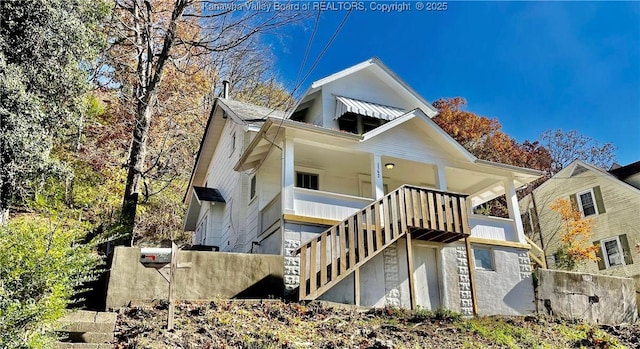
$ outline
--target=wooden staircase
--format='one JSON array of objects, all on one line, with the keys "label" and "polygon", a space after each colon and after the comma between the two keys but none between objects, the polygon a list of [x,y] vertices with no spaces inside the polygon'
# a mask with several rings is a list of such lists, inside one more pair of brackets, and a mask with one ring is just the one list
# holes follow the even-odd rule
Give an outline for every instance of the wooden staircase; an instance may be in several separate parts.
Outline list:
[{"label": "wooden staircase", "polygon": [[314,300],[355,271],[357,276],[361,266],[402,237],[407,236],[411,239],[416,239],[446,243],[464,238],[470,235],[465,195],[412,186],[404,185],[378,200],[302,245],[297,251],[300,257],[300,277],[299,300]]}]

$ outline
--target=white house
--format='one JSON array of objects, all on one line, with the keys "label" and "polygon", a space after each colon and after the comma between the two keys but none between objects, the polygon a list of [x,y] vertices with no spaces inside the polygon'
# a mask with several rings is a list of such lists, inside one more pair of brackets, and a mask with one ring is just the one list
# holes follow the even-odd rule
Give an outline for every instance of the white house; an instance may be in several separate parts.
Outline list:
[{"label": "white house", "polygon": [[[291,113],[287,114],[223,98],[217,100],[212,110],[185,199],[189,206],[184,231],[194,231],[194,244],[215,245],[222,251],[284,255],[286,289],[298,290],[300,299],[324,299],[367,306],[396,306],[434,309],[442,307],[468,314],[521,314],[535,311],[529,258],[515,190],[541,176],[539,171],[480,160],[468,152],[431,120],[438,111],[378,60],[374,58],[314,82]],[[473,214],[473,207],[506,194],[510,218],[489,217]]]}]

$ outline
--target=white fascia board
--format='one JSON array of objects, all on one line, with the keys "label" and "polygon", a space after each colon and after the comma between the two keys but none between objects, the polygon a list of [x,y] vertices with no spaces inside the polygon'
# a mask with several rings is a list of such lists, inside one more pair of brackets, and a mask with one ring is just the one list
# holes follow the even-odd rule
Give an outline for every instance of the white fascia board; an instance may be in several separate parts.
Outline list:
[{"label": "white fascia board", "polygon": [[508,170],[514,172],[531,176],[536,176],[536,179],[545,174],[544,172],[539,170],[528,168],[511,165],[496,162],[485,160],[479,159],[475,159],[475,163],[499,168]]},{"label": "white fascia board", "polygon": [[380,63],[378,59],[370,59],[368,60],[350,67],[313,82],[310,89],[316,89],[326,84],[342,78],[352,74],[366,68],[370,66],[375,62]]},{"label": "white fascia board", "polygon": [[183,226],[183,231],[195,231],[198,216],[201,208],[201,204],[196,195],[195,196],[195,192],[191,187],[191,196],[190,194],[191,199],[188,206]]},{"label": "white fascia board", "polygon": [[417,108],[373,130],[368,132],[363,135],[363,141],[365,141],[391,129],[405,122],[417,117],[425,123],[438,134],[441,138],[443,140],[453,147],[465,157],[469,162],[474,162],[478,159],[462,146],[439,126],[426,114],[419,108]]},{"label": "white fascia board", "polygon": [[[373,57],[373,58],[323,78],[312,83],[309,93],[313,90],[313,92],[324,85],[365,69],[372,67],[379,70],[374,72],[383,79],[388,78],[399,86],[419,102],[420,106],[426,109],[426,114],[430,119],[439,113],[436,108],[427,101],[394,72],[389,68],[377,57]],[[387,76],[380,76],[380,72],[386,75]]]},{"label": "white fascia board", "polygon": [[539,186],[532,192],[535,193],[542,189],[553,179],[569,179],[569,175],[577,165],[583,166],[594,173],[610,180],[635,193],[640,194],[640,189],[637,188],[621,180],[609,173],[603,170],[578,159],[576,159],[571,163]]}]

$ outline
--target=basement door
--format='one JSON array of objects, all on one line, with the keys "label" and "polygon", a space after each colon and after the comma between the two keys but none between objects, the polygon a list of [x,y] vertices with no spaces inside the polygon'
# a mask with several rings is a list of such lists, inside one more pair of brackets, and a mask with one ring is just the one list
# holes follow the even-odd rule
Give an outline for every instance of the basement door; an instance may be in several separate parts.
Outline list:
[{"label": "basement door", "polygon": [[435,310],[441,307],[439,285],[437,257],[437,249],[432,247],[413,245],[414,269],[414,274],[416,298],[417,305],[424,309]]}]

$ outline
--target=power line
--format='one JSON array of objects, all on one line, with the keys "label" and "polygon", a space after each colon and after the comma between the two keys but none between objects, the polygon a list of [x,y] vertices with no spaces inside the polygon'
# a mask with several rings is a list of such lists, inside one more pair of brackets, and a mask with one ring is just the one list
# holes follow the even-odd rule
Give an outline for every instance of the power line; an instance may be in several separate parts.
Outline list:
[{"label": "power line", "polygon": [[[316,58],[312,65],[302,79],[298,81],[298,78],[291,93],[292,97],[295,93],[306,80],[314,70],[341,30],[343,28],[353,9],[352,7],[347,12],[342,20],[330,38]],[[299,70],[299,74],[304,68],[310,47],[318,26],[321,10],[319,9],[316,17],[312,34],[310,37],[302,64]],[[265,156],[266,156],[270,153],[279,134],[285,119],[285,117],[291,110],[287,110],[277,126],[276,133],[270,143]],[[265,119],[271,114],[280,106],[284,104],[284,100],[282,102],[267,114],[264,118]],[[250,175],[255,174],[261,165],[260,165],[249,172],[244,174]]]}]

